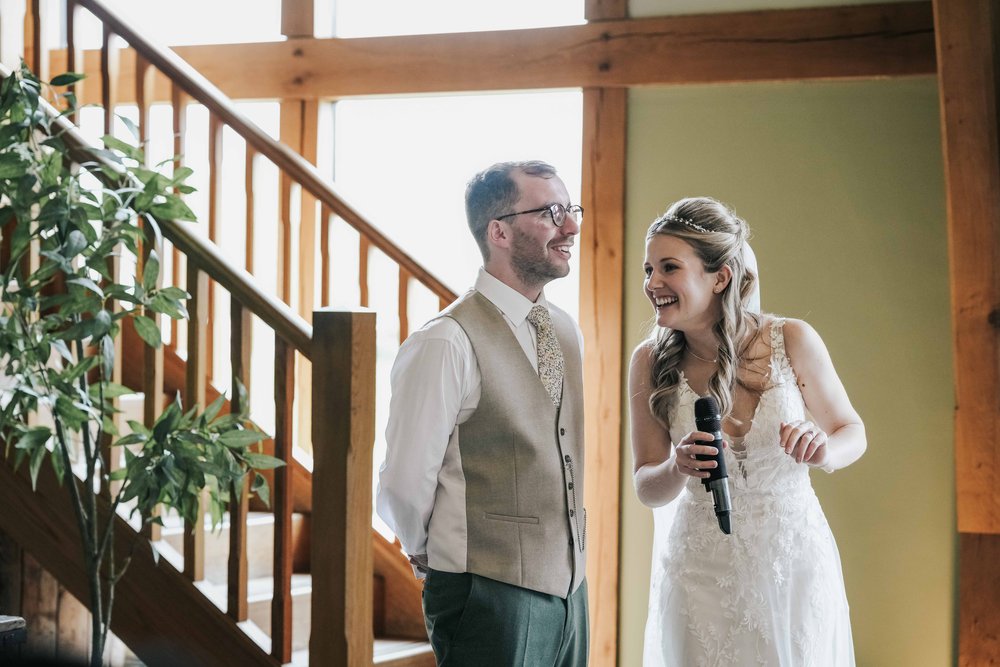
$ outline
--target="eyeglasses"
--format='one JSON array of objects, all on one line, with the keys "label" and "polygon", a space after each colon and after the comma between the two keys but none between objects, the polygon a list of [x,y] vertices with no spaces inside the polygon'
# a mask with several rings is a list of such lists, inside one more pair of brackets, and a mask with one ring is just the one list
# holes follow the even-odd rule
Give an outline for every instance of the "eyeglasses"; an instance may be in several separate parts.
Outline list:
[{"label": "eyeglasses", "polygon": [[559,203],[555,203],[547,206],[534,209],[497,216],[496,220],[501,220],[507,218],[530,213],[543,212],[547,212],[556,227],[562,227],[565,221],[567,214],[572,216],[576,220],[582,215],[584,210],[582,206],[578,205],[571,205],[567,207]]}]

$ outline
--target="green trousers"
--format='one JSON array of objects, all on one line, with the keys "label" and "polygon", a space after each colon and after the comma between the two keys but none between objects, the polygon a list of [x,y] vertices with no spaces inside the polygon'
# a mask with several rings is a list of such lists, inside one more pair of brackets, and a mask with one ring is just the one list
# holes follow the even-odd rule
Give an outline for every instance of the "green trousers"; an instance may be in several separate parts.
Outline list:
[{"label": "green trousers", "polygon": [[423,591],[423,605],[427,630],[439,667],[585,667],[587,663],[589,636],[586,580],[566,599],[507,584],[469,573],[453,573],[431,570],[426,578]]}]

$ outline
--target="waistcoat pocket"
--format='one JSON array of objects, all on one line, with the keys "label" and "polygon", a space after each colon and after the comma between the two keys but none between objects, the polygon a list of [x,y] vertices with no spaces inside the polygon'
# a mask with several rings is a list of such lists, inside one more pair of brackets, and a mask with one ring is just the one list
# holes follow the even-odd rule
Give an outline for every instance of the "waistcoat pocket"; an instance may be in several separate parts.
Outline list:
[{"label": "waistcoat pocket", "polygon": [[539,517],[528,517],[508,515],[488,513],[484,513],[485,518],[490,520],[516,523],[535,524],[539,523]]}]

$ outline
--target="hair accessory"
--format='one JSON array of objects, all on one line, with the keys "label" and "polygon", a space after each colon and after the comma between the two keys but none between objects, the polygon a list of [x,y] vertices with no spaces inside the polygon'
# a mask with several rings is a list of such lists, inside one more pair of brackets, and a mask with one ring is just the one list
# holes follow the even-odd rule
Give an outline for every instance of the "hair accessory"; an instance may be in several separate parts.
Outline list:
[{"label": "hair accessory", "polygon": [[658,222],[674,222],[682,224],[692,229],[701,233],[710,233],[711,230],[699,225],[688,219],[674,214],[665,214],[658,219]]}]

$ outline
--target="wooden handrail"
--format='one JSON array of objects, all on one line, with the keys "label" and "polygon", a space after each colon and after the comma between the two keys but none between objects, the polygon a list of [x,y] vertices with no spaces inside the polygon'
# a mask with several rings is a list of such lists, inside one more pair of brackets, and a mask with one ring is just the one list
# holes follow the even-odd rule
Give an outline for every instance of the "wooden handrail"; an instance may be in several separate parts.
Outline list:
[{"label": "wooden handrail", "polygon": [[[214,244],[201,237],[195,230],[194,224],[168,220],[159,220],[160,227],[166,237],[182,252],[213,280],[220,284],[306,358],[312,358],[312,327],[280,300],[259,290],[255,285],[253,277],[244,271],[231,265],[222,255]],[[70,150],[75,161],[82,163],[96,163],[120,171],[120,165],[92,151],[88,142],[65,116],[58,117],[58,112],[43,100],[39,101],[54,119],[52,124]],[[12,75],[10,69],[0,63],[0,78],[6,78]]]},{"label": "wooden handrail", "polygon": [[398,264],[441,299],[453,300],[458,296],[409,255],[389,240],[383,233],[338,195],[316,167],[285,145],[276,141],[238,111],[231,102],[217,87],[171,50],[155,45],[126,21],[119,17],[100,0],[75,0],[77,5],[90,11],[114,33],[125,39],[135,51],[160,70],[193,99],[202,104],[213,114],[244,138],[248,145],[269,159],[280,169],[334,213],[366,237],[373,245]]}]

